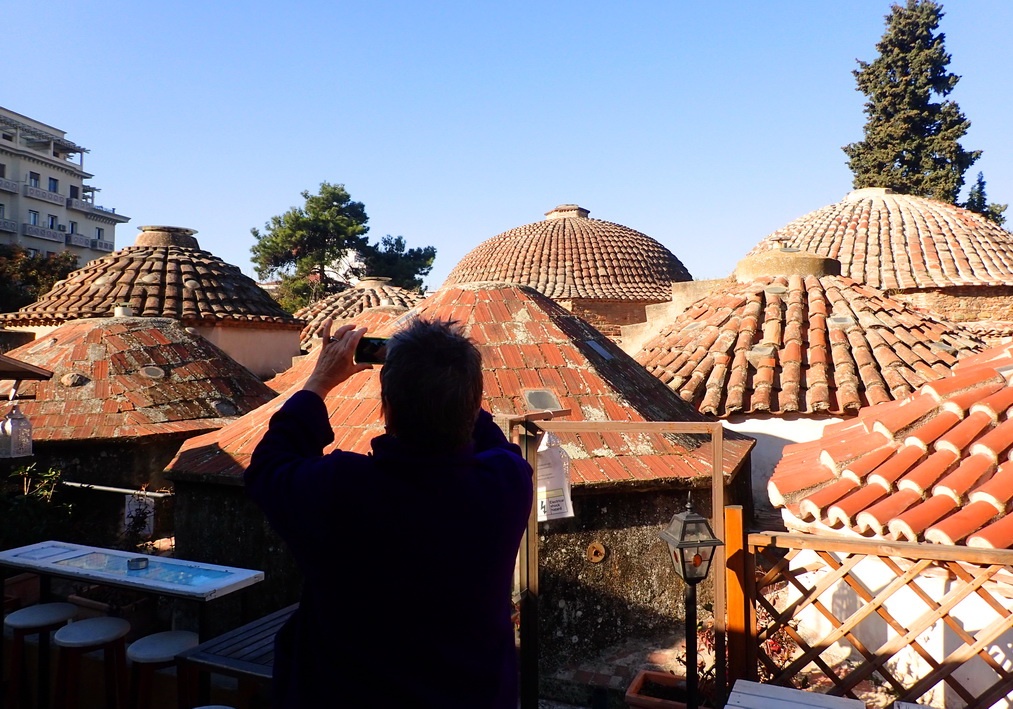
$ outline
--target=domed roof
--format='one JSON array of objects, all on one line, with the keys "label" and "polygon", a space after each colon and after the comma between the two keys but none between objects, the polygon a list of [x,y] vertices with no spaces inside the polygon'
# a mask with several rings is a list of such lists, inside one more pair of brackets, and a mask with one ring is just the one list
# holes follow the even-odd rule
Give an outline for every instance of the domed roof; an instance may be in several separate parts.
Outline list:
[{"label": "domed roof", "polygon": [[[484,404],[494,415],[513,416],[545,408],[569,408],[568,421],[678,421],[699,423],[707,420],[656,380],[596,329],[530,288],[503,283],[476,283],[442,288],[399,319],[377,328],[380,335],[392,335],[412,317],[458,320],[481,352],[484,377]],[[623,484],[649,486],[665,480],[690,481],[711,476],[711,449],[689,434],[612,435],[608,433],[558,433],[559,440],[571,457],[570,474],[573,484],[604,486]],[[168,468],[174,478],[240,477],[272,416],[286,398],[286,394],[215,433],[187,440]],[[340,383],[324,398],[337,436],[328,448],[367,452],[372,438],[383,431],[378,366]],[[729,476],[739,470],[754,442],[745,436],[729,430],[725,434],[723,468]]]},{"label": "domed roof", "polygon": [[506,282],[529,286],[553,299],[594,299],[636,301],[666,301],[671,299],[671,282],[692,280],[691,275],[677,257],[657,241],[628,227],[588,217],[589,211],[576,205],[561,205],[546,214],[547,219],[506,231],[484,242],[467,254],[450,273],[443,286],[472,282]]},{"label": "domed roof", "polygon": [[300,336],[300,347],[308,350],[314,338],[318,335],[324,321],[329,318],[336,322],[351,320],[360,315],[364,310],[380,307],[397,307],[410,309],[423,299],[423,295],[399,287],[388,285],[390,278],[380,277],[365,277],[354,286],[339,293],[333,294],[297,311],[293,316],[307,322]]},{"label": "domed roof", "polygon": [[1013,235],[978,214],[954,205],[911,195],[898,194],[887,188],[866,188],[852,191],[842,201],[811,212],[769,235],[752,250],[752,254],[782,246],[792,247],[840,260],[843,275],[882,289],[914,289],[985,285],[1013,285]]},{"label": "domed roof", "polygon": [[57,284],[37,301],[15,312],[0,316],[6,326],[51,325],[74,319],[112,316],[116,305],[129,303],[135,316],[173,318],[187,325],[231,325],[254,326],[266,324],[287,329],[299,329],[304,324],[286,312],[252,279],[242,273],[240,269],[200,249],[193,230],[178,227],[142,226],[135,244],[90,262]]},{"label": "domed roof", "polygon": [[927,382],[947,376],[958,359],[980,351],[985,345],[964,328],[917,311],[871,287],[840,275],[837,261],[787,249],[747,257],[739,265],[733,278],[712,294],[691,305],[650,339],[634,359],[703,413],[723,417],[739,414],[855,414],[861,407],[902,398]]},{"label": "domed roof", "polygon": [[[172,436],[189,435],[214,430],[270,401],[276,394],[251,373],[206,339],[191,333],[175,319],[139,317],[79,319],[62,325],[49,333],[8,353],[13,358],[53,372],[50,381],[26,382],[18,388],[20,408],[31,421],[35,441],[108,440],[164,435]],[[0,382],[3,391],[10,391],[13,381]]]}]

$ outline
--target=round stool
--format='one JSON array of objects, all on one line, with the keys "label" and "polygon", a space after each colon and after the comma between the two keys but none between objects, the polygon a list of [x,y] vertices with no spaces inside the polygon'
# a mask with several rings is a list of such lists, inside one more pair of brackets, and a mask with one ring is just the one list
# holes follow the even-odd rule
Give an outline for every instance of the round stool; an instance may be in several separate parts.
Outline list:
[{"label": "round stool", "polygon": [[173,666],[176,661],[176,655],[197,645],[199,641],[196,633],[185,631],[165,631],[144,637],[132,643],[127,649],[127,657],[132,664],[131,677],[130,706],[139,709],[150,707],[154,674],[157,670]]},{"label": "round stool", "polygon": [[75,622],[63,627],[54,634],[53,641],[59,650],[57,668],[57,708],[76,707],[79,691],[81,657],[90,652],[102,650],[105,675],[106,705],[125,707],[125,692],[126,669],[124,636],[130,631],[130,623],[122,618],[98,617]]},{"label": "round stool", "polygon": [[27,636],[39,633],[39,703],[44,695],[48,697],[49,679],[48,674],[49,660],[49,643],[50,633],[64,625],[76,615],[78,608],[72,604],[64,603],[42,603],[13,612],[5,618],[4,625],[13,630],[10,680],[7,701],[8,706],[29,706],[27,683],[23,683],[24,656]]}]

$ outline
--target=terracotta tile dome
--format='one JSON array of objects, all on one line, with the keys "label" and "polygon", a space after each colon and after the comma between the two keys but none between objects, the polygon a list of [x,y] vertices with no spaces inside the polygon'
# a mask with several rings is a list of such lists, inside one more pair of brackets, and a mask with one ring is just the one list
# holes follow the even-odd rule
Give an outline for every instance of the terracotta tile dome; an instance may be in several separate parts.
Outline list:
[{"label": "terracotta tile dome", "polygon": [[[272,400],[276,393],[213,344],[187,330],[176,319],[133,317],[82,319],[66,323],[43,337],[8,353],[19,360],[52,371],[50,381],[26,382],[18,388],[20,408],[32,423],[35,441],[107,441],[142,438],[150,436],[188,436],[216,429]],[[2,381],[3,391],[9,391],[14,382]]]},{"label": "terracotta tile dome", "polygon": [[322,299],[296,312],[293,316],[308,322],[301,333],[300,346],[304,349],[309,349],[314,340],[319,334],[323,322],[329,318],[336,322],[353,320],[367,309],[382,307],[390,307],[410,309],[423,299],[423,295],[398,287],[389,285],[389,278],[381,277],[366,277],[350,288]]},{"label": "terracotta tile dome", "polygon": [[666,301],[671,299],[671,282],[692,280],[691,275],[675,255],[654,239],[625,226],[588,217],[589,211],[576,205],[561,205],[546,214],[547,219],[512,229],[485,241],[466,255],[449,274],[444,286],[473,282],[508,282],[528,286],[555,300],[578,299],[638,301]]},{"label": "terracotta tile dome", "polygon": [[746,257],[726,286],[694,303],[660,330],[635,357],[647,370],[705,414],[726,417],[738,414],[806,415],[855,414],[861,407],[903,398],[923,384],[948,376],[957,359],[981,351],[985,344],[962,326],[919,312],[873,288],[840,275],[839,262],[788,248]]},{"label": "terracotta tile dome", "polygon": [[898,194],[887,188],[865,188],[851,192],[842,201],[806,214],[771,234],[752,250],[752,254],[783,246],[792,247],[840,260],[843,275],[882,289],[932,289],[959,286],[992,286],[1013,284],[1013,235],[980,215],[955,205],[915,196]]},{"label": "terracotta tile dome", "polygon": [[129,304],[134,315],[146,317],[169,317],[188,325],[239,325],[247,327],[262,325],[285,329],[300,329],[304,323],[286,312],[261,288],[238,268],[200,249],[194,230],[176,227],[142,226],[135,244],[90,262],[57,284],[37,301],[15,312],[1,315],[3,324],[9,327],[44,325],[56,325],[69,320],[113,316],[116,304]]}]

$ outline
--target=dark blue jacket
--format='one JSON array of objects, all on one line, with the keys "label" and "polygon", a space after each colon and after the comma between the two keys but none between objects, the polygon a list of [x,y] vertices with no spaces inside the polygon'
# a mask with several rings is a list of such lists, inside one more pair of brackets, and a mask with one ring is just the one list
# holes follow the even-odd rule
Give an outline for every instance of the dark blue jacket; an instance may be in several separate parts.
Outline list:
[{"label": "dark blue jacket", "polygon": [[411,449],[387,433],[372,439],[372,455],[336,451],[324,456],[322,449],[334,439],[323,401],[314,393],[303,391],[294,394],[271,419],[269,429],[255,450],[245,477],[247,492],[262,508],[271,524],[288,545],[305,577],[300,608],[278,636],[275,659],[275,694],[278,707],[403,707],[445,709],[517,709],[517,666],[511,615],[511,591],[515,558],[532,502],[531,468],[483,410],[478,419],[471,447],[451,455],[436,456]]}]

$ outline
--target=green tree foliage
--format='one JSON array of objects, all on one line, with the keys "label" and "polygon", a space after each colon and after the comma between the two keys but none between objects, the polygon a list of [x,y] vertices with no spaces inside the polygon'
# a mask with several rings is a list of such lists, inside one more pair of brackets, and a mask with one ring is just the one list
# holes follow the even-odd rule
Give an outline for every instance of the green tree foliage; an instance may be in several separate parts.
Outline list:
[{"label": "green tree foliage", "polygon": [[304,207],[292,207],[282,215],[272,217],[262,232],[254,227],[251,232],[258,242],[251,249],[255,269],[261,279],[280,277],[281,283],[279,302],[288,309],[298,308],[314,300],[344,289],[347,285],[333,267],[350,254],[368,247],[366,236],[368,219],[363,203],[353,201],[343,185],[322,182],[317,195],[303,190]]},{"label": "green tree foliage", "polygon": [[358,269],[361,275],[389,276],[391,285],[419,292],[423,291],[423,277],[430,273],[436,254],[436,248],[432,246],[407,249],[405,239],[401,236],[385,235],[378,244],[371,245],[359,254],[363,265]]},{"label": "green tree foliage", "polygon": [[64,279],[77,268],[77,258],[71,251],[64,251],[52,256],[32,255],[25,249],[17,245],[0,245],[0,312],[12,312],[37,300],[54,286],[57,281]]},{"label": "green tree foliage", "polygon": [[916,195],[956,204],[967,171],[980,155],[980,151],[967,151],[958,143],[971,125],[954,102],[936,100],[949,95],[960,78],[946,70],[951,58],[944,48],[945,34],[936,32],[943,13],[940,5],[930,0],[907,0],[906,5],[894,5],[886,19],[886,32],[876,47],[880,55],[871,63],[859,61],[859,69],[853,72],[859,90],[869,98],[864,109],[867,119],[864,129],[865,140],[844,147],[856,188],[877,186],[890,188],[902,193]]},{"label": "green tree foliage", "polygon": [[969,191],[967,200],[963,203],[963,207],[971,211],[981,214],[990,220],[1001,226],[1005,223],[1006,219],[1003,213],[1006,209],[1008,205],[1004,204],[989,204],[986,195],[986,185],[982,172],[979,172],[975,183]]}]

